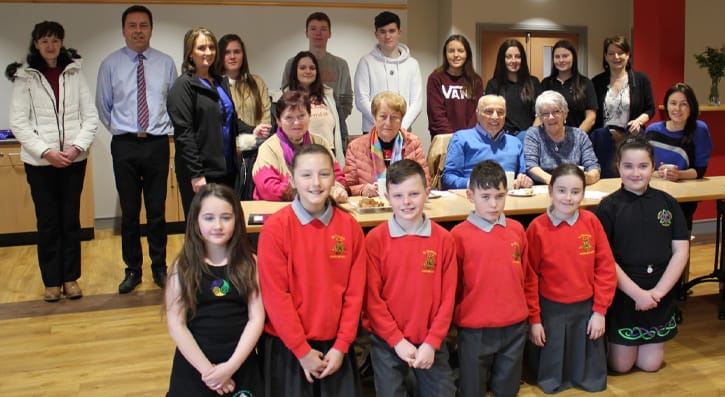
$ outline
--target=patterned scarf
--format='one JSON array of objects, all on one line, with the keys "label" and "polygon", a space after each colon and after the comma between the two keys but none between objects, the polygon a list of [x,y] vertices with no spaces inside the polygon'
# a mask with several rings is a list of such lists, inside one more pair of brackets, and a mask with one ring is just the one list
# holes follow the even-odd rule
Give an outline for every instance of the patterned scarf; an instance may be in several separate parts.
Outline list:
[{"label": "patterned scarf", "polygon": [[[292,160],[294,156],[295,152],[294,147],[292,143],[284,132],[278,127],[276,133],[279,138],[281,146],[283,152],[283,156],[288,169],[291,169]],[[303,137],[302,146],[307,145],[312,143],[312,140],[309,131],[306,131]]]},{"label": "patterned scarf", "polygon": [[[387,168],[385,167],[381,170],[376,169],[378,164],[385,164],[385,160],[381,144],[377,132],[377,128],[372,128],[369,134],[371,142],[371,157],[373,165],[373,169],[376,179],[380,179],[386,176]],[[399,132],[394,139],[392,157],[390,162],[391,164],[402,159],[403,140],[403,136],[402,132]]]}]

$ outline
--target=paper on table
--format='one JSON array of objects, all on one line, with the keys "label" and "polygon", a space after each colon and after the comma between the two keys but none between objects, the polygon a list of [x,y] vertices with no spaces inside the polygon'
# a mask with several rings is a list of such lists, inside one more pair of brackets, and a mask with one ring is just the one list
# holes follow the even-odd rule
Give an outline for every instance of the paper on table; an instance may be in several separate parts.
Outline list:
[{"label": "paper on table", "polygon": [[585,198],[592,199],[601,199],[605,197],[609,194],[608,192],[598,191],[594,191],[586,190],[585,193]]}]

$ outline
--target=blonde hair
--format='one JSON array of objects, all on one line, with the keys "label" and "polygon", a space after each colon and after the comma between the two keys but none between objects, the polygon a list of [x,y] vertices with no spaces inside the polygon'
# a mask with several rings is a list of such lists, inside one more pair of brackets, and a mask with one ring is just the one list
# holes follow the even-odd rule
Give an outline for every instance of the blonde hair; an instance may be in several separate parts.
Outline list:
[{"label": "blonde hair", "polygon": [[386,104],[391,111],[399,112],[403,118],[407,110],[407,105],[404,98],[400,95],[396,93],[389,91],[384,91],[377,94],[373,99],[371,106],[373,116],[376,116],[383,102]]},{"label": "blonde hair", "polygon": [[196,72],[196,68],[193,62],[191,55],[195,45],[196,39],[201,36],[207,36],[212,42],[215,48],[215,60],[219,56],[217,40],[214,34],[208,29],[204,27],[196,27],[187,31],[184,37],[184,53],[182,67],[182,72]]}]

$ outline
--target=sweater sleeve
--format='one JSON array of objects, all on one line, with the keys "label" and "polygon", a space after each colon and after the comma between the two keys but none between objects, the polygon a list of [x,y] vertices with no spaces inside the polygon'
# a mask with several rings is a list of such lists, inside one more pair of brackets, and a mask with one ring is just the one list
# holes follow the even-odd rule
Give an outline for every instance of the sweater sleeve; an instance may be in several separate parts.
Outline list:
[{"label": "sweater sleeve", "polygon": [[367,259],[365,245],[364,241],[365,237],[360,227],[356,227],[353,238],[352,263],[348,284],[343,297],[341,317],[336,340],[333,347],[342,352],[347,353],[357,334],[365,291],[366,281],[366,263]]},{"label": "sweater sleeve", "polygon": [[575,131],[577,135],[577,141],[581,151],[581,155],[580,164],[584,169],[585,171],[596,170],[600,170],[601,168],[593,148],[591,141],[588,137],[586,133],[582,130],[578,128],[574,127]]},{"label": "sweater sleeve", "polygon": [[539,137],[540,128],[536,127],[528,130],[524,139],[524,143],[523,147],[527,171],[535,167],[541,167],[541,148],[542,144]]},{"label": "sweater sleeve", "polygon": [[402,127],[406,130],[411,130],[412,125],[419,115],[422,110],[423,94],[422,92],[423,88],[422,78],[419,65],[417,60],[411,58],[410,61],[415,61],[414,68],[410,81],[410,98],[407,109],[402,121]]},{"label": "sweater sleeve", "polygon": [[254,164],[252,174],[255,185],[255,192],[259,200],[283,201],[283,196],[289,185],[289,176],[282,173],[279,167],[280,161],[285,161],[282,159],[278,159],[276,154],[272,148],[272,144],[276,144],[277,141],[270,139],[262,144],[259,149],[257,158]]},{"label": "sweater sleeve", "polygon": [[[538,235],[538,226],[534,221],[526,231],[527,243],[527,251],[526,258],[527,266],[525,282],[525,292],[529,313],[529,324],[534,324],[541,323],[540,301],[539,288],[539,268],[541,261],[541,242]],[[545,214],[539,216],[547,216]]]},{"label": "sweater sleeve", "polygon": [[371,99],[370,76],[370,72],[367,57],[362,57],[359,62],[355,74],[354,80],[355,104],[358,111],[362,114],[363,124],[365,126],[365,119],[371,124],[373,124],[374,118],[372,114],[371,107],[372,97]]},{"label": "sweater sleeve", "polygon": [[462,139],[460,134],[454,134],[449,144],[442,176],[442,184],[444,189],[456,189],[467,188],[468,179],[464,176],[465,154],[463,148],[465,141]]},{"label": "sweater sleeve", "polygon": [[383,251],[380,246],[379,228],[387,228],[387,223],[383,223],[370,232],[366,238],[367,254],[367,285],[365,307],[371,330],[378,336],[384,340],[389,346],[393,347],[404,338],[404,334],[397,324],[394,318],[382,296],[383,281],[380,269],[383,259],[381,255]]},{"label": "sweater sleeve", "polygon": [[445,106],[445,101],[441,91],[442,79],[439,73],[434,72],[428,77],[427,84],[427,112],[429,123],[429,130],[432,136],[439,134],[454,133],[453,129],[447,117]]},{"label": "sweater sleeve", "polygon": [[438,350],[447,335],[451,324],[455,302],[458,271],[456,255],[455,242],[449,232],[444,232],[444,242],[443,247],[447,248],[440,263],[442,267],[442,282],[443,286],[442,291],[441,302],[432,320],[428,334],[424,341]]},{"label": "sweater sleeve", "polygon": [[591,216],[592,229],[596,235],[596,244],[597,250],[594,271],[594,297],[592,310],[605,316],[608,309],[612,302],[617,285],[617,279],[615,261],[604,229],[596,216]]},{"label": "sweater sleeve", "polygon": [[288,248],[284,241],[284,222],[275,222],[270,218],[259,236],[258,269],[260,280],[260,288],[269,321],[284,344],[299,359],[310,351],[311,347],[307,341],[305,331],[294,304],[290,291],[290,287],[288,267]]}]

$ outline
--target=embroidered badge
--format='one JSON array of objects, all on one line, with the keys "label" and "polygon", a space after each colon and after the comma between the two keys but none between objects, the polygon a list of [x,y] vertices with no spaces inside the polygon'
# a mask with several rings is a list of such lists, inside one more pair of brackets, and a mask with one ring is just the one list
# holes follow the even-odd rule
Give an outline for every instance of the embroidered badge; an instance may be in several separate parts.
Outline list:
[{"label": "embroidered badge", "polygon": [[582,234],[578,236],[581,241],[581,245],[578,247],[580,251],[579,254],[582,255],[587,255],[594,254],[594,247],[591,241],[591,235],[587,234]]},{"label": "embroidered badge", "polygon": [[521,251],[520,244],[517,242],[513,242],[512,241],[511,246],[513,249],[512,259],[514,263],[520,263],[521,255]]},{"label": "embroidered badge", "polygon": [[230,289],[228,281],[224,279],[217,279],[211,282],[211,291],[215,296],[220,297],[226,296]]},{"label": "embroidered badge", "polygon": [[331,258],[345,258],[345,253],[347,249],[344,243],[345,241],[345,237],[341,235],[335,234],[330,237],[334,240],[334,244],[331,249],[332,253]]},{"label": "embroidered badge", "polygon": [[665,227],[669,227],[671,225],[672,221],[672,212],[666,209],[663,209],[658,212],[657,217],[658,220],[661,225]]},{"label": "embroidered badge", "polygon": [[429,250],[422,251],[426,258],[423,264],[422,268],[422,272],[425,273],[432,273],[435,271],[436,263],[435,259],[437,255],[436,251],[430,250]]},{"label": "embroidered badge", "polygon": [[252,392],[251,392],[247,390],[242,390],[235,393],[234,393],[232,397],[254,397]]}]

